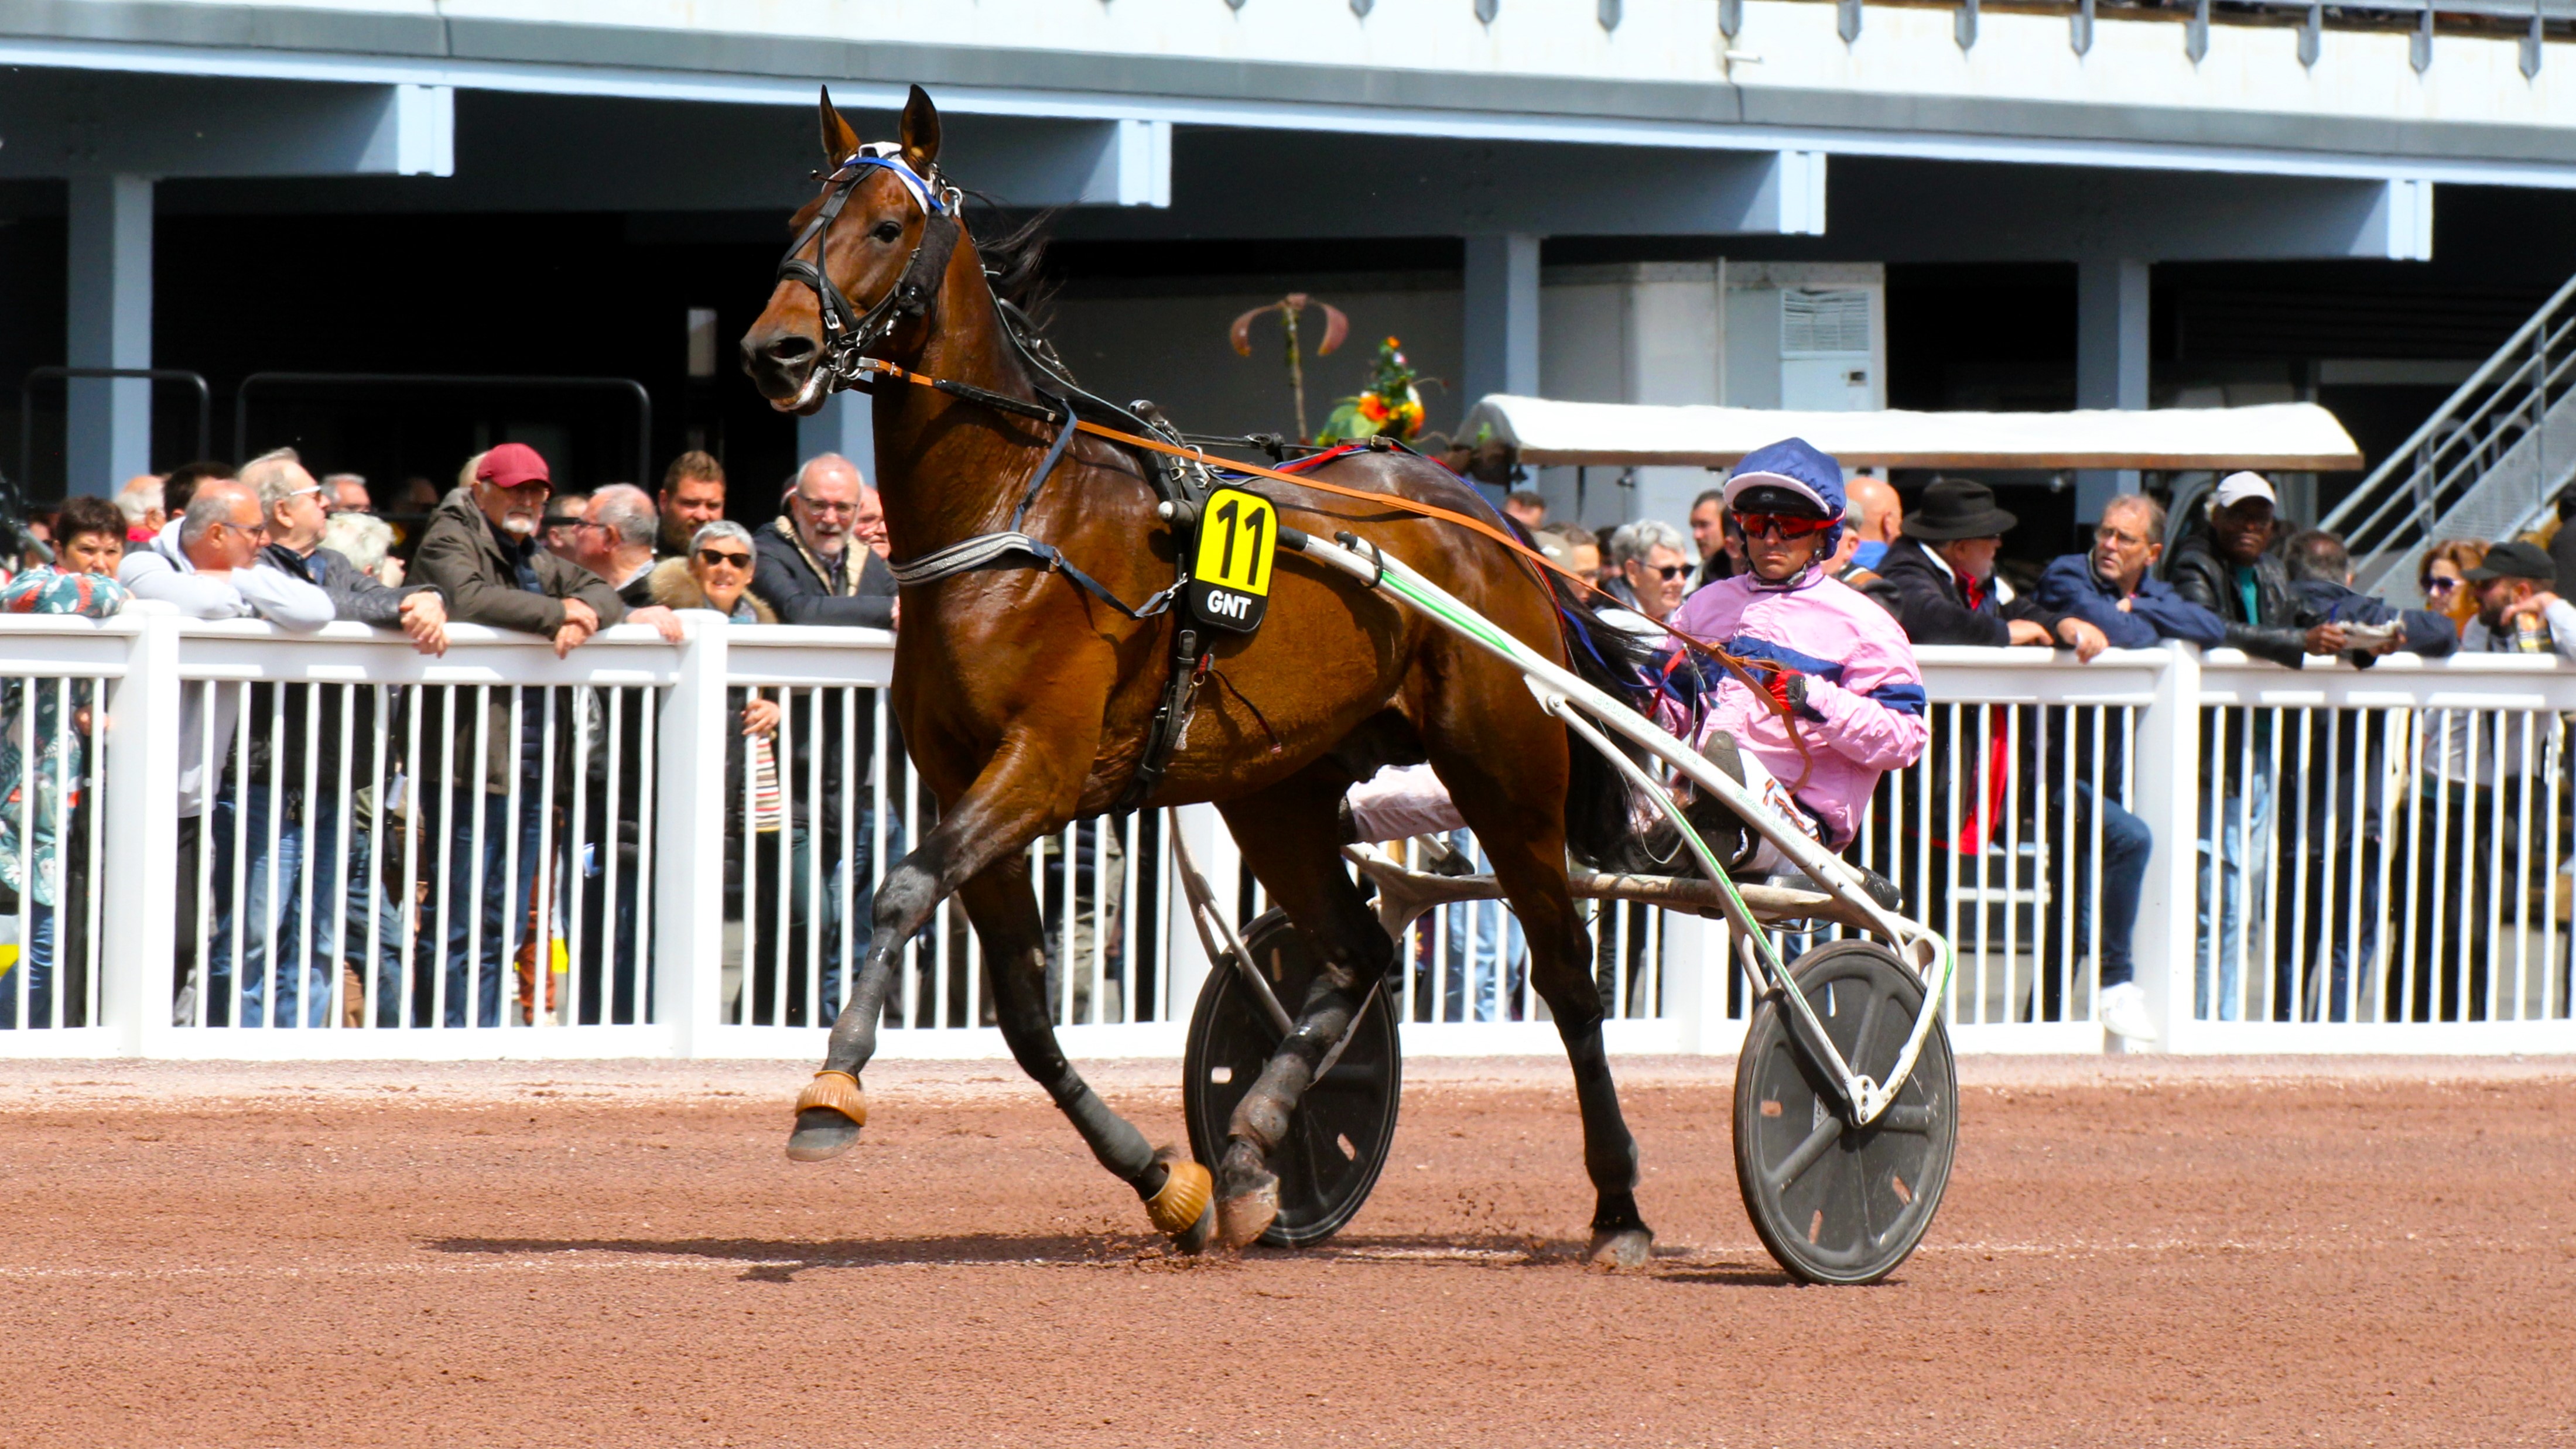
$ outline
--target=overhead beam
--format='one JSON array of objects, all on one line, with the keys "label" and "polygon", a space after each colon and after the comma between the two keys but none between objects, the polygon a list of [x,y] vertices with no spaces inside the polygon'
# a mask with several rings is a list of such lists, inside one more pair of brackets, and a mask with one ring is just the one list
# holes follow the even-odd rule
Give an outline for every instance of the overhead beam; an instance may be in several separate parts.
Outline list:
[{"label": "overhead beam", "polygon": [[19,70],[0,86],[0,178],[132,175],[159,177],[269,177],[363,175],[447,175],[454,170],[454,92],[447,87],[412,85],[315,85],[177,77],[150,80],[96,73]]},{"label": "overhead beam", "polygon": [[1282,132],[1189,129],[1173,140],[1172,208],[1166,213],[1093,216],[1068,227],[1068,234],[1147,238],[1332,237],[1471,235],[1817,235],[1825,230],[1825,156],[1809,151],[1714,152],[1440,140],[1407,141],[1356,157],[1350,146]]},{"label": "overhead beam", "polygon": [[2216,175],[1841,158],[1835,162],[1835,217],[1826,254],[1886,261],[2065,261],[2122,255],[2157,261],[2342,259],[2429,260],[2432,252],[2433,186],[2429,181]]},{"label": "overhead beam", "polygon": [[[812,92],[796,105],[732,105],[467,92],[454,107],[451,178],[434,186],[373,179],[191,190],[183,204],[207,210],[752,212],[792,209],[814,195],[812,173],[822,161]],[[957,182],[1014,207],[1162,207],[1172,196],[1172,128],[1167,122],[1135,119],[1075,120],[970,115],[943,119],[942,167]],[[843,105],[841,112],[865,141],[892,140],[900,130],[896,114]]]}]

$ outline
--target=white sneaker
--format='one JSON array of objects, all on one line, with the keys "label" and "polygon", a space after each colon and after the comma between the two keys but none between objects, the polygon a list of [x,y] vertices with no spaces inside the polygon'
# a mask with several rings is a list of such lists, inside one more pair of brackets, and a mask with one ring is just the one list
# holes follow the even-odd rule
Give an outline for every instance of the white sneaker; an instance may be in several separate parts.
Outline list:
[{"label": "white sneaker", "polygon": [[2099,998],[2099,1021],[2109,1033],[2130,1041],[2151,1043],[2159,1039],[2147,1009],[2143,989],[2133,982],[2124,982],[2104,989]]}]

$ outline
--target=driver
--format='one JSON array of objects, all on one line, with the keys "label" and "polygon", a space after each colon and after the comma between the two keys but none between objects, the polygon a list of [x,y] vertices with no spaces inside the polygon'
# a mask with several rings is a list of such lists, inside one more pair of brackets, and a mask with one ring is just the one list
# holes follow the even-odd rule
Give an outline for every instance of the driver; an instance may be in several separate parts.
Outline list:
[{"label": "driver", "polygon": [[[1908,639],[1884,608],[1827,574],[1845,514],[1842,471],[1834,459],[1798,438],[1747,454],[1724,489],[1729,529],[1741,529],[1749,571],[1702,587],[1672,613],[1670,628],[1752,662],[1758,692],[1730,673],[1715,674],[1716,686],[1696,718],[1666,697],[1656,719],[1771,807],[1772,813],[1837,852],[1850,844],[1881,772],[1914,763],[1928,739],[1925,691]],[[1463,822],[1428,765],[1384,770],[1353,788],[1346,799],[1348,840],[1389,840],[1459,829]],[[1700,800],[1687,813],[1733,876],[1766,876],[1783,866],[1777,849],[1714,800]],[[1645,840],[1656,859],[1674,860],[1679,836],[1659,818]],[[1884,898],[1891,890],[1872,878],[1871,887]],[[1784,715],[1797,720],[1794,740]]]},{"label": "driver", "polygon": [[[1687,598],[1668,621],[1672,630],[1753,663],[1759,692],[1730,672],[1718,676],[1714,700],[1693,736],[1702,754],[1832,851],[1847,848],[1882,772],[1914,764],[1928,740],[1926,692],[1908,638],[1883,606],[1828,575],[1844,519],[1843,470],[1833,457],[1795,437],[1749,453],[1723,488],[1728,528],[1740,531],[1749,571],[1708,584]],[[1750,831],[1740,831],[1729,873],[1765,875],[1781,864],[1776,849]],[[1705,800],[1689,811],[1695,827],[1731,827],[1733,813]]]}]

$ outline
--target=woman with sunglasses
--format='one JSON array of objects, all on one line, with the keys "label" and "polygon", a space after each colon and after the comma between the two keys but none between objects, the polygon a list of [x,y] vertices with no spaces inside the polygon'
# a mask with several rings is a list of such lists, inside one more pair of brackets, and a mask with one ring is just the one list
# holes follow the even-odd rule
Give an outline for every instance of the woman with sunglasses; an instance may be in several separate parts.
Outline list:
[{"label": "woman with sunglasses", "polygon": [[726,616],[730,622],[772,624],[779,621],[769,606],[749,591],[755,564],[752,536],[739,524],[721,519],[698,528],[684,556],[663,560],[648,576],[652,602],[671,609],[711,609]]},{"label": "woman with sunglasses", "polygon": [[2427,609],[2447,616],[2456,627],[2463,627],[2478,614],[2475,592],[2466,586],[2466,572],[2482,565],[2489,546],[2481,541],[2445,540],[2428,547],[2419,563],[2417,581]]}]

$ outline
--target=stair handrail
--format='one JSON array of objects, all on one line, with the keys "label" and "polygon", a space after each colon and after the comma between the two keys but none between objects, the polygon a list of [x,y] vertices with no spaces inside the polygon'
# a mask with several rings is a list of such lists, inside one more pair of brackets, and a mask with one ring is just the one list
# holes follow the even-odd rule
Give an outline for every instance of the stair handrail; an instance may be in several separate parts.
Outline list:
[{"label": "stair handrail", "polygon": [[[2471,409],[2465,405],[2512,359],[2512,371],[2528,363],[2527,346],[2556,313],[2576,295],[2576,276],[2572,276],[2469,376],[2425,421],[2322,520],[2319,527],[2340,532],[2351,541],[2378,525],[2389,509],[2404,500],[2428,508],[2429,501],[2391,494],[2353,525],[2346,526],[2347,517],[2369,501],[2402,464],[2410,477],[2433,467],[2423,450],[2437,431]],[[2545,395],[2547,380],[2545,369],[2534,385]],[[2434,520],[2426,518],[2428,531]],[[2380,551],[2375,543],[2368,551]]]}]

